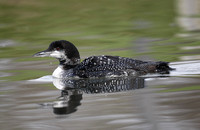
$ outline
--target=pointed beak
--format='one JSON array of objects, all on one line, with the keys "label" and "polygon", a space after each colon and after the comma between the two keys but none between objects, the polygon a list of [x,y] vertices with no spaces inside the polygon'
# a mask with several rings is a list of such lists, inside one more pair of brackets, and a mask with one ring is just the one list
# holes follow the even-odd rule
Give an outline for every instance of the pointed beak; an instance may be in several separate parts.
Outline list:
[{"label": "pointed beak", "polygon": [[50,55],[52,52],[45,50],[46,51],[42,51],[37,53],[32,56],[34,57],[46,57],[50,56]]}]

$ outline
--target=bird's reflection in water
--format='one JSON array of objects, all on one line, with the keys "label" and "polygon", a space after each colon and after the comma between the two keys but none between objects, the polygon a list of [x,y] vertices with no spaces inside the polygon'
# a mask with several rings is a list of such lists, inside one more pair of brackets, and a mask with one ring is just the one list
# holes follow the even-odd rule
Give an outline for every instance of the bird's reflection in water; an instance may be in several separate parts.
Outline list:
[{"label": "bird's reflection in water", "polygon": [[82,99],[82,92],[77,89],[73,89],[75,90],[72,90],[68,91],[70,90],[63,91],[62,90],[61,95],[58,100],[59,101],[55,101],[53,104],[53,112],[58,115],[67,114],[69,114],[75,112],[77,110],[77,106],[81,105],[81,103],[80,103]]},{"label": "bird's reflection in water", "polygon": [[116,92],[125,91],[143,88],[145,87],[144,78],[140,77],[123,77],[118,78],[105,78],[85,79],[53,79],[53,83],[55,87],[61,90],[61,96],[52,104],[54,113],[58,115],[67,114],[73,113],[73,112],[77,111],[77,108],[80,104],[81,106],[82,94],[85,93],[93,94],[98,93],[111,93]]}]

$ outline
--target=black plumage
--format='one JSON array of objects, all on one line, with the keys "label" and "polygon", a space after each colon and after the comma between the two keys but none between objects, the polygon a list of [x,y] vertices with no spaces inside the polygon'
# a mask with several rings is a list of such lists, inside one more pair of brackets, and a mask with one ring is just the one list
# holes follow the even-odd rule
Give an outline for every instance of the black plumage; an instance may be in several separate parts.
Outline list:
[{"label": "black plumage", "polygon": [[86,78],[91,77],[98,77],[114,75],[122,75],[126,76],[133,75],[138,75],[150,73],[157,73],[155,72],[162,73],[168,73],[170,69],[171,71],[172,69],[168,66],[168,62],[162,62],[142,61],[124,57],[114,56],[94,56],[87,58],[84,60],[74,68],[74,74],[80,77]]}]

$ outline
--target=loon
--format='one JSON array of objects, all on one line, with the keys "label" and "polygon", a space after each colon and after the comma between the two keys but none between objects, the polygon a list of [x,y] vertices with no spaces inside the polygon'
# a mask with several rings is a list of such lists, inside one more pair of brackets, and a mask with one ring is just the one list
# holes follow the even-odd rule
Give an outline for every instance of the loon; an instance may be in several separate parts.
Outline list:
[{"label": "loon", "polygon": [[137,60],[129,58],[117,56],[110,56],[106,55],[98,56],[92,56],[85,59],[81,62],[80,61],[80,55],[78,50],[71,42],[64,40],[59,40],[57,41],[53,41],[46,50],[37,53],[32,56],[37,57],[53,57],[59,60],[59,66],[54,71],[52,75],[53,77],[60,78],[66,78],[75,77],[82,78],[101,77],[118,76],[143,75],[149,73],[157,73],[166,74],[170,72],[168,71],[172,70],[174,70],[167,65],[170,63],[160,61],[156,62],[152,61],[145,61]]}]

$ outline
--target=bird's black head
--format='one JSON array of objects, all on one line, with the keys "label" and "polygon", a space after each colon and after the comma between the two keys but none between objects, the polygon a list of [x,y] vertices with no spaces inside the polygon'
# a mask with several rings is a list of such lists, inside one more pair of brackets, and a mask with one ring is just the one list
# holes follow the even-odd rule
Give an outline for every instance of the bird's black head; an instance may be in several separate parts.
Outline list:
[{"label": "bird's black head", "polygon": [[58,40],[60,41],[55,41],[50,44],[47,50],[42,51],[37,53],[32,56],[37,57],[49,57],[47,56],[57,58],[60,62],[61,65],[76,65],[80,63],[80,55],[77,49],[71,42],[64,40]]}]

